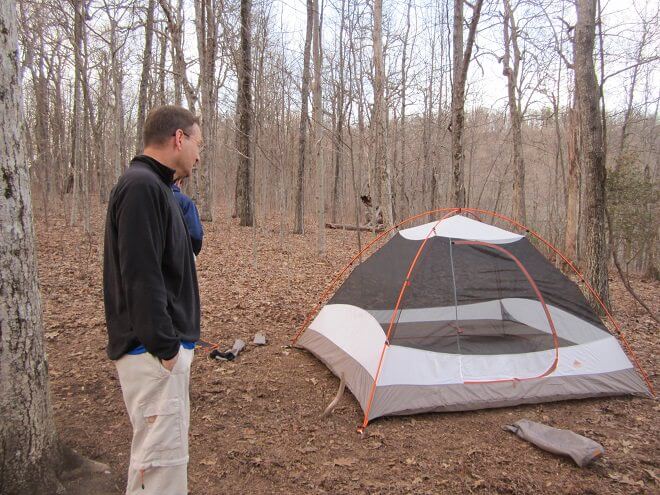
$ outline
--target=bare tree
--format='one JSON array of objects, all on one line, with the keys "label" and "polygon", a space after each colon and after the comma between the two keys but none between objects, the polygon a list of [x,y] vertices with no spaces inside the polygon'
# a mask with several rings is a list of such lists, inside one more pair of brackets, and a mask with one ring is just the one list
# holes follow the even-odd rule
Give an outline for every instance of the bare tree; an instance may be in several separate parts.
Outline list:
[{"label": "bare tree", "polygon": [[[171,44],[175,84],[175,88],[183,88],[186,97],[189,110],[195,112],[197,97],[195,89],[190,82],[187,76],[185,55],[184,50],[182,8],[182,0],[179,0],[178,8],[175,11],[169,0],[159,0],[159,3],[165,15]],[[175,97],[176,102],[180,103],[180,97]]]},{"label": "bare tree", "polygon": [[519,36],[510,0],[504,0],[504,20],[503,24],[504,36],[504,54],[503,58],[504,74],[507,78],[508,102],[513,150],[513,172],[514,176],[513,187],[513,217],[522,223],[526,224],[525,193],[525,166],[522,145],[522,117],[520,93],[518,85],[521,56],[518,40]]},{"label": "bare tree", "polygon": [[319,253],[325,253],[325,203],[324,168],[322,142],[323,138],[323,126],[322,85],[322,55],[321,36],[322,30],[319,0],[313,0],[314,19],[313,42],[314,75],[313,86],[313,123],[311,136],[311,140],[314,147],[315,158],[317,173],[317,201],[318,223],[318,241],[317,248]]},{"label": "bare tree", "polygon": [[566,212],[565,235],[565,251],[569,259],[578,259],[578,243],[580,187],[581,178],[580,169],[580,118],[577,107],[576,99],[568,110],[568,126],[567,149],[568,171],[566,191]]},{"label": "bare tree", "polygon": [[374,81],[374,104],[372,118],[372,125],[374,134],[375,186],[374,204],[382,210],[384,223],[389,226],[394,224],[393,201],[393,194],[391,176],[388,165],[386,132],[387,122],[387,112],[384,87],[385,83],[384,62],[382,35],[382,0],[375,0],[373,8],[373,28],[372,32],[373,46]]},{"label": "bare tree", "polygon": [[303,69],[301,89],[301,111],[299,124],[298,155],[298,166],[296,178],[295,207],[294,230],[295,235],[304,233],[304,182],[307,142],[308,110],[310,71],[310,59],[314,18],[314,9],[313,0],[307,0],[307,16],[306,33],[303,60]]},{"label": "bare tree", "polygon": [[149,76],[152,71],[154,20],[155,0],[148,0],[145,24],[144,25],[144,31],[145,43],[142,61],[142,69],[140,81],[138,100],[138,109],[136,125],[136,150],[139,154],[143,147],[143,139],[142,132],[148,104],[147,97],[147,90],[150,83],[150,78]]},{"label": "bare tree", "polygon": [[453,35],[453,74],[452,97],[452,117],[451,128],[452,138],[453,202],[455,207],[464,207],[466,203],[466,194],[464,182],[464,167],[465,155],[463,147],[463,140],[465,113],[464,109],[465,101],[465,90],[468,70],[472,55],[472,51],[482,7],[484,0],[476,0],[472,7],[472,16],[469,27],[468,35],[464,52],[463,29],[463,6],[464,0],[454,0]]},{"label": "bare tree", "polygon": [[331,223],[337,223],[337,209],[339,201],[339,183],[343,160],[343,136],[346,117],[346,109],[347,103],[345,83],[345,73],[346,69],[345,65],[346,53],[345,41],[346,21],[346,0],[341,0],[340,15],[339,37],[337,43],[338,58],[339,58],[337,70],[338,76],[335,82],[335,90],[333,110],[334,130],[333,142],[334,164],[332,192],[331,215]]},{"label": "bare tree", "polygon": [[406,139],[406,116],[407,94],[408,74],[410,62],[407,57],[411,25],[411,18],[412,0],[408,0],[406,11],[406,27],[402,42],[402,52],[400,72],[401,82],[400,124],[401,128],[400,135],[401,148],[399,158],[400,162],[398,167],[398,171],[396,183],[399,190],[397,194],[397,200],[399,215],[404,218],[407,216],[410,206],[410,202],[407,195],[405,186],[406,176],[406,160],[407,156],[406,151],[407,144]]},{"label": "bare tree", "polygon": [[212,221],[213,217],[213,172],[217,154],[216,149],[217,117],[218,113],[217,106],[216,61],[218,49],[218,23],[216,19],[217,6],[215,0],[195,0],[197,44],[199,56],[200,76],[202,124],[206,135],[206,147],[202,154],[199,167],[200,187],[198,204],[201,220]]},{"label": "bare tree", "polygon": [[0,204],[0,262],[3,268],[0,272],[0,418],[0,492],[7,494],[55,493],[59,487],[55,474],[55,467],[59,460],[58,444],[55,432],[48,383],[48,368],[45,354],[41,305],[38,283],[29,176],[24,150],[21,124],[16,11],[14,1],[0,3],[0,151],[0,186],[2,197]]},{"label": "bare tree", "polygon": [[241,60],[239,74],[238,98],[237,103],[238,126],[236,134],[236,145],[238,152],[238,160],[236,196],[237,213],[240,219],[240,226],[252,226],[254,222],[253,206],[252,155],[251,139],[252,135],[252,98],[251,94],[252,78],[251,39],[251,18],[252,0],[241,0]]},{"label": "bare tree", "polygon": [[585,257],[586,261],[586,275],[603,302],[608,303],[609,297],[607,263],[605,212],[605,184],[606,176],[604,140],[599,101],[600,95],[595,72],[594,59],[596,0],[577,0],[577,19],[574,42],[576,99],[580,118],[580,138],[581,156],[585,178],[585,197],[584,224],[586,231]]}]

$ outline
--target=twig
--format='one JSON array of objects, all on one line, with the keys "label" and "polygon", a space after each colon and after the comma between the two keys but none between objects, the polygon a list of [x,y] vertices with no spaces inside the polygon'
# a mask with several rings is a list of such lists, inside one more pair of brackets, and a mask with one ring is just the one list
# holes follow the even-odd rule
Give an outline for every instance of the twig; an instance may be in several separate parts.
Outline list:
[{"label": "twig", "polygon": [[338,391],[335,397],[332,401],[323,412],[322,417],[327,417],[332,412],[339,402],[343,395],[345,387],[345,374],[342,372]]}]

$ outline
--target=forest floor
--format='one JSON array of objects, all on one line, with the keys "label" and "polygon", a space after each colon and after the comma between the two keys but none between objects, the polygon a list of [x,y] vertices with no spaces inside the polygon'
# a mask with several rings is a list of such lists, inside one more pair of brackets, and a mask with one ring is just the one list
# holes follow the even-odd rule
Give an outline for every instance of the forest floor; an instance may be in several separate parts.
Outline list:
[{"label": "forest floor", "polygon": [[[348,390],[332,415],[322,420],[320,414],[336,393],[338,381],[322,363],[304,350],[288,348],[288,344],[333,274],[356,252],[356,232],[327,230],[327,255],[317,256],[315,230],[301,237],[286,233],[281,239],[277,221],[255,231],[238,227],[235,221],[220,215],[217,221],[205,225],[206,235],[198,266],[202,307],[202,338],[229,349],[237,337],[249,343],[246,350],[233,363],[208,360],[206,350],[198,349],[192,368],[189,485],[191,494],[294,493],[424,493],[599,494],[660,492],[659,404],[655,399],[623,398],[572,401],[468,412],[381,418],[371,423],[362,436],[355,432],[363,417],[358,404]],[[107,495],[124,493],[131,432],[114,366],[105,355],[106,337],[102,293],[103,213],[99,210],[92,214],[93,236],[86,236],[81,229],[65,227],[64,218],[51,218],[48,230],[43,220],[37,220],[38,253],[53,406],[60,438],[79,453],[109,465],[112,473],[68,482],[70,493]],[[605,445],[606,455],[588,468],[577,468],[571,460],[546,453],[502,430],[502,426],[526,418],[586,435]],[[610,279],[614,311],[640,360],[658,389],[658,327],[631,298],[617,278]],[[652,308],[660,308],[660,283],[633,279],[633,285]],[[266,332],[268,344],[260,348],[250,344],[255,332]]]}]

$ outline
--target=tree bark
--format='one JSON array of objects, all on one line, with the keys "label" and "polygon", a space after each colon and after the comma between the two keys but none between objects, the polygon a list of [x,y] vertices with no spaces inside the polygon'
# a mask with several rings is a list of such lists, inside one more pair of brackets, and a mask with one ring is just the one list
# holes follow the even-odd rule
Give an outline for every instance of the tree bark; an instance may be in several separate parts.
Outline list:
[{"label": "tree bark", "polygon": [[303,59],[303,69],[301,91],[301,110],[299,126],[298,157],[298,168],[296,178],[296,183],[294,229],[294,234],[304,234],[304,182],[307,142],[308,109],[310,71],[310,59],[314,19],[314,9],[313,0],[307,0],[307,19],[305,43]]},{"label": "tree bark", "polygon": [[313,122],[311,140],[314,147],[317,176],[317,204],[318,230],[317,249],[320,254],[325,252],[325,180],[322,144],[323,134],[322,80],[321,82],[322,72],[321,19],[319,0],[313,0],[314,19],[313,42],[314,75],[313,86]]},{"label": "tree bark", "polygon": [[577,103],[575,100],[568,112],[567,151],[568,163],[568,172],[566,196],[566,215],[565,238],[565,251],[569,259],[577,261],[579,232],[578,222],[580,189],[580,149],[579,142],[580,138],[578,109],[576,107]]},{"label": "tree bark", "polygon": [[346,49],[344,45],[345,20],[346,0],[341,0],[341,7],[339,37],[337,49],[339,58],[338,71],[338,79],[336,88],[335,109],[336,121],[334,141],[334,165],[332,194],[331,217],[331,223],[337,223],[337,209],[339,202],[339,182],[341,174],[343,150],[343,136],[344,128],[346,99],[344,78],[345,74],[345,57]]},{"label": "tree bark", "polygon": [[466,192],[464,182],[464,167],[465,155],[463,147],[465,90],[468,69],[481,10],[484,0],[477,0],[473,7],[473,13],[465,46],[465,53],[463,49],[463,6],[464,0],[454,0],[453,35],[453,74],[452,97],[452,122],[451,126],[452,136],[452,188],[454,207],[466,207]]},{"label": "tree bark", "polygon": [[254,222],[253,207],[252,154],[251,140],[252,132],[252,98],[251,94],[252,78],[251,43],[251,16],[252,0],[241,0],[240,12],[241,18],[241,61],[238,92],[238,116],[239,124],[236,136],[238,154],[237,189],[236,207],[241,226],[252,226]]},{"label": "tree bark", "polygon": [[600,94],[596,77],[593,54],[595,41],[596,0],[577,0],[577,19],[574,44],[577,106],[580,117],[580,142],[585,184],[585,198],[584,221],[586,237],[585,253],[586,263],[585,275],[605,304],[609,305],[608,274],[607,269],[608,253],[606,248],[605,201],[605,183],[606,177],[604,139],[599,103]]},{"label": "tree bark", "polygon": [[525,190],[525,166],[522,145],[522,113],[520,103],[520,96],[518,88],[518,83],[521,55],[518,43],[518,34],[513,11],[509,0],[504,0],[504,55],[503,59],[504,73],[507,78],[508,102],[513,148],[513,171],[514,175],[513,186],[513,218],[526,225]]},{"label": "tree bark", "polygon": [[408,58],[407,60],[409,38],[411,23],[411,14],[412,0],[408,0],[406,10],[406,28],[402,43],[401,78],[401,98],[400,121],[401,130],[400,135],[401,148],[400,149],[397,179],[395,183],[398,190],[397,207],[396,218],[407,218],[409,211],[409,206],[408,197],[406,193],[406,150],[407,146],[406,135],[406,106],[407,102],[406,98],[408,70]]},{"label": "tree bark", "polygon": [[206,140],[206,147],[202,154],[198,168],[200,192],[198,204],[201,220],[208,221],[213,221],[213,171],[217,157],[216,146],[217,115],[216,76],[215,72],[218,47],[218,24],[216,20],[214,0],[195,0],[197,42],[199,55],[202,123]]},{"label": "tree bark", "polygon": [[155,4],[155,0],[148,0],[146,20],[144,28],[145,44],[143,53],[142,68],[139,90],[138,101],[138,109],[136,127],[136,152],[139,153],[143,150],[143,128],[148,106],[147,95],[147,91],[150,80],[149,74],[152,72],[154,19]]},{"label": "tree bark", "polygon": [[[159,0],[160,5],[166,17],[169,34],[171,42],[175,88],[182,88],[185,94],[189,110],[194,113],[196,105],[197,98],[195,89],[189,81],[187,77],[186,66],[183,44],[183,33],[182,4],[177,5],[179,8],[176,17],[169,0]],[[179,105],[181,97],[179,96],[175,98]]]},{"label": "tree bark", "polygon": [[374,145],[375,177],[376,181],[374,206],[382,208],[384,225],[390,226],[394,224],[393,201],[393,192],[387,157],[387,141],[386,137],[387,113],[384,88],[385,82],[382,34],[382,0],[375,0],[373,10],[373,25],[372,36],[373,40],[374,80],[374,108],[372,118],[372,125],[374,133]]},{"label": "tree bark", "polygon": [[59,486],[55,476],[55,467],[60,460],[49,394],[47,361],[45,355],[41,303],[39,294],[28,168],[23,149],[21,125],[16,11],[14,1],[0,3],[0,193],[2,197],[0,204],[0,262],[3,268],[0,272],[0,418],[0,493],[9,495],[18,494],[55,493]]}]

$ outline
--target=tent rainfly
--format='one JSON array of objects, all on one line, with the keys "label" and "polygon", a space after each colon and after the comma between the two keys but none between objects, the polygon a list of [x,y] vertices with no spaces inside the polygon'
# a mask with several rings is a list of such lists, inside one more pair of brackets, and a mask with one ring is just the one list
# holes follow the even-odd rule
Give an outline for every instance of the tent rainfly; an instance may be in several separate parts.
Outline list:
[{"label": "tent rainfly", "polygon": [[295,344],[310,351],[337,376],[342,376],[364,411],[363,428],[376,417],[438,411],[459,411],[591,397],[622,395],[652,396],[650,390],[634,368],[628,356],[589,305],[577,285],[559,271],[523,236],[455,213],[470,211],[449,209],[449,215],[440,220],[399,231],[376,252],[356,267],[316,316],[294,339]]}]

